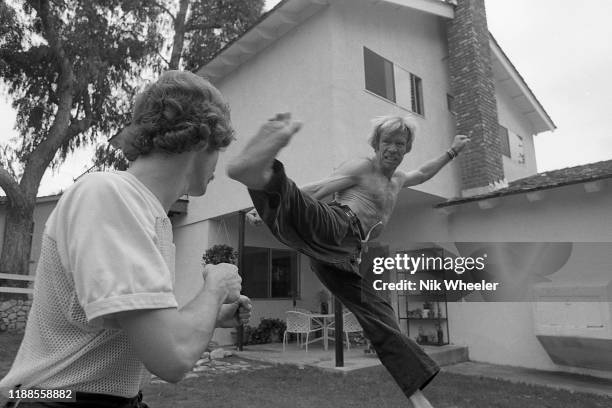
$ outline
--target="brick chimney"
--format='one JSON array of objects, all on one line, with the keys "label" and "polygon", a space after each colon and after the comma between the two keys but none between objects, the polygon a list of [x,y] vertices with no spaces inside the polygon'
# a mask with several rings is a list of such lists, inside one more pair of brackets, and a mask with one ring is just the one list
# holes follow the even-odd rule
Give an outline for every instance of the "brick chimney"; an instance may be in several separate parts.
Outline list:
[{"label": "brick chimney", "polygon": [[504,175],[500,137],[498,133],[498,121],[494,82],[492,71],[489,38],[484,0],[458,0],[455,9],[455,18],[447,23],[447,35],[451,84],[457,123],[457,133],[471,135],[471,142],[462,153],[459,160],[462,174],[462,196],[469,196],[493,191],[493,184],[504,180]]}]

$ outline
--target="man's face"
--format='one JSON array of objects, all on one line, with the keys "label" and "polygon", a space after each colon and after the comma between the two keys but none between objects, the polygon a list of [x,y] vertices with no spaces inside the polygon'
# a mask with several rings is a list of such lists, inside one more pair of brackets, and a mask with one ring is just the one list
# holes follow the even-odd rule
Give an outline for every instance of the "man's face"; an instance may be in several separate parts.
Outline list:
[{"label": "man's face", "polygon": [[396,169],[402,161],[405,154],[411,150],[412,145],[408,142],[408,138],[404,130],[390,133],[383,133],[380,138],[378,149],[376,155],[379,161],[381,168],[389,168]]},{"label": "man's face", "polygon": [[189,187],[188,194],[192,196],[201,196],[205,194],[209,183],[214,179],[214,174],[218,160],[219,154],[219,150],[209,151],[207,149],[203,149],[197,153],[194,168],[189,181]]}]

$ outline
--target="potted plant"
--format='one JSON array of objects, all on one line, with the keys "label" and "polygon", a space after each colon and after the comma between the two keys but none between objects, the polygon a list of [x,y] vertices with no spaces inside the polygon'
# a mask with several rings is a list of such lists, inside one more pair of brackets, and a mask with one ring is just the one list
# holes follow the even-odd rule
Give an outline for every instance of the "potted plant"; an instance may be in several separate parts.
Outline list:
[{"label": "potted plant", "polygon": [[262,336],[266,343],[269,342],[280,342],[286,329],[286,324],[283,320],[274,318],[263,318],[258,328],[262,332]]},{"label": "potted plant", "polygon": [[222,244],[216,244],[211,247],[204,252],[203,257],[203,264],[211,264],[215,265],[221,263],[228,263],[236,265],[238,261],[238,251],[232,247],[228,245]]}]

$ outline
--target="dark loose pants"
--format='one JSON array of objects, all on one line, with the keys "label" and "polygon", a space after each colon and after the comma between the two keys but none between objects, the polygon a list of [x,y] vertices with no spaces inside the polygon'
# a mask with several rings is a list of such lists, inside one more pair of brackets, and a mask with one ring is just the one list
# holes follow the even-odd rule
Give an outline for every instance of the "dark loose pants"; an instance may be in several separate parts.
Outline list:
[{"label": "dark loose pants", "polygon": [[321,202],[304,193],[285,175],[282,163],[275,161],[273,167],[274,172],[272,178],[264,190],[249,190],[254,205],[262,219],[279,241],[311,258],[311,267],[321,281],[357,318],[381,361],[408,397],[424,387],[439,371],[437,364],[413,341],[401,333],[391,305],[377,294],[373,288],[365,283],[359,272],[357,260],[360,250],[360,236],[358,222],[340,207]]}]

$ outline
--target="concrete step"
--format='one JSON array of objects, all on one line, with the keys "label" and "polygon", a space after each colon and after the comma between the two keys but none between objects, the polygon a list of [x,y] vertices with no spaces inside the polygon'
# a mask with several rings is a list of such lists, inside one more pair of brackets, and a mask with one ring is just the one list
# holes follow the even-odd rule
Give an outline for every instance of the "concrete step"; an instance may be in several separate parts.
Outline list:
[{"label": "concrete step", "polygon": [[444,346],[423,346],[423,348],[428,355],[440,366],[445,366],[459,363],[469,361],[469,354],[467,346],[455,345],[446,345]]},{"label": "concrete step", "polygon": [[[274,364],[288,364],[300,367],[309,366],[314,367],[328,371],[341,372],[347,373],[366,368],[382,367],[377,355],[364,353],[363,347],[353,347],[349,350],[344,349],[344,367],[336,367],[335,360],[335,355],[333,347],[326,350],[316,346],[309,348],[308,352],[294,344],[288,345],[285,352],[282,351],[282,344],[274,343],[270,344],[246,346],[243,352],[235,352],[239,357]],[[445,346],[423,346],[425,352],[429,355],[441,366],[450,365],[468,361],[468,347],[458,345],[447,345]]]}]

